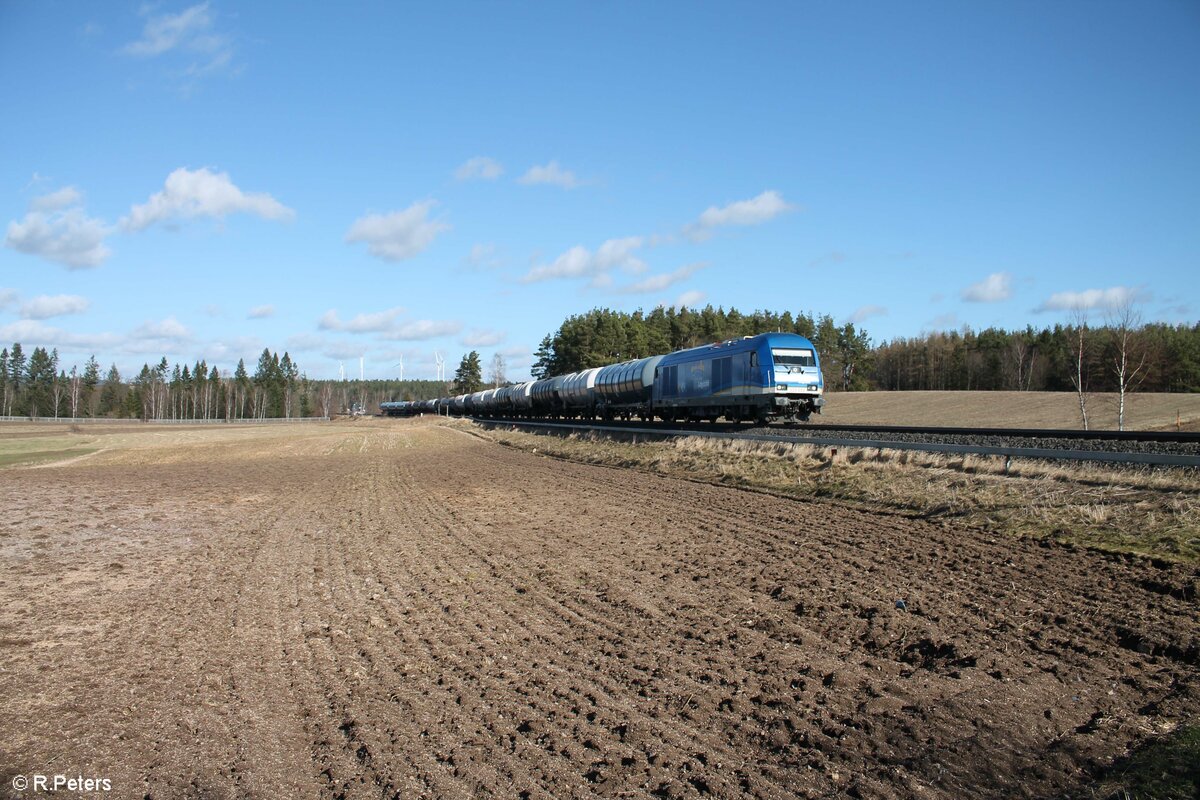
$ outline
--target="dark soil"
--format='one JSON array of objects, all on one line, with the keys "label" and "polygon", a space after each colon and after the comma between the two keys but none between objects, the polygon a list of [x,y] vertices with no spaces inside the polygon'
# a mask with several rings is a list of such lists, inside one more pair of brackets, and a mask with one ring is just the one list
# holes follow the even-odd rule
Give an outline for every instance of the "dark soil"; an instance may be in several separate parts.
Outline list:
[{"label": "dark soil", "polygon": [[1200,632],[1195,569],[1117,558],[879,514],[548,459],[491,444],[455,429],[392,422],[331,428],[329,435],[213,449],[212,456],[115,459],[0,473],[0,794],[11,790],[11,776],[42,772],[110,778],[113,797],[680,797],[712,796],[912,798],[1053,797],[1076,792],[1138,742],[1197,716]]}]

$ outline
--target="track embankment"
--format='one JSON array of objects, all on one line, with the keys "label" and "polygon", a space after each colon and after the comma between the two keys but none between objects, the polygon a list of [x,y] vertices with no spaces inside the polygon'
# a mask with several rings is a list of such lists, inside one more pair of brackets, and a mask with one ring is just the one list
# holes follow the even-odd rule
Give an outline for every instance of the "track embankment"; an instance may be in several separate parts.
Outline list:
[{"label": "track embankment", "polygon": [[135,452],[102,454],[66,467],[7,471],[0,487],[0,643],[0,777],[54,771],[110,778],[114,796],[532,797],[663,796],[1045,797],[1074,791],[1133,744],[1197,714],[1200,635],[1195,569],[1128,560],[874,513],[545,458],[417,421],[327,428],[298,437]]}]

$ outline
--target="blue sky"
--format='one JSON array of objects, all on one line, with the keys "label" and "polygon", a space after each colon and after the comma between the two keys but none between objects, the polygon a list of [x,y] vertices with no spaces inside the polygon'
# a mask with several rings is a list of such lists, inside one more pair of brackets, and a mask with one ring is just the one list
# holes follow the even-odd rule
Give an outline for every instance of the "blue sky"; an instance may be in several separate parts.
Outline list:
[{"label": "blue sky", "polygon": [[633,3],[450,4],[102,3],[0,0],[0,71],[5,119],[0,130],[0,342],[58,347],[66,367],[92,354],[127,371],[162,356],[232,368],[241,356],[252,366],[263,347],[290,352],[311,377],[357,374],[360,355],[371,376],[433,377],[435,350],[453,367],[468,349],[504,354],[512,378],[526,376],[537,343],[570,313],[683,304],[814,312],[861,323],[876,341],[935,329],[1055,324],[1082,307],[1099,321],[1106,305],[1132,300],[1148,321],[1195,322],[1200,316],[1200,10],[1195,2]]}]

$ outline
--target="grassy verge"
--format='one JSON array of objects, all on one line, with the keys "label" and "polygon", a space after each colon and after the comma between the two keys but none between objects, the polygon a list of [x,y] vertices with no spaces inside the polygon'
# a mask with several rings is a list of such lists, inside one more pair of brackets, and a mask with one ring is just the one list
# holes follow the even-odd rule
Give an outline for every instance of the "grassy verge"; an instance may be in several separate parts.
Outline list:
[{"label": "grassy verge", "polygon": [[32,466],[44,463],[64,460],[90,454],[95,452],[100,448],[73,448],[64,450],[60,449],[52,450],[30,451],[15,453],[0,452],[0,468],[15,466]]},{"label": "grassy verge", "polygon": [[39,431],[27,431],[0,440],[0,468],[16,466],[29,466],[73,458],[95,452],[99,449],[95,437],[81,436],[73,431],[48,434]]},{"label": "grassy verge", "polygon": [[1009,535],[1048,538],[1078,546],[1200,564],[1200,475],[1188,470],[1112,469],[1097,465],[1018,461],[1006,472],[1004,458],[839,447],[835,456],[829,447],[687,438],[664,441],[620,441],[584,435],[561,436],[483,429],[483,435],[502,444],[579,462],[634,468],[670,476],[769,491],[801,499],[820,500],[857,507],[889,510],[950,524],[962,524]]},{"label": "grassy verge", "polygon": [[1090,790],[1089,797],[1117,800],[1193,800],[1200,796],[1200,726],[1195,725],[1181,728],[1168,735],[1153,739],[1117,763],[1103,775],[1097,785]]}]

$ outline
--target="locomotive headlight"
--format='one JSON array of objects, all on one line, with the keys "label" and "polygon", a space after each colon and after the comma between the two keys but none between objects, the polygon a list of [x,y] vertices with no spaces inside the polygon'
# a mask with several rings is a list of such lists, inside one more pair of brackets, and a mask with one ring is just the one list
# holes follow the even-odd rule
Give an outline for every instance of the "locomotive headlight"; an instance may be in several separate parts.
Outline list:
[{"label": "locomotive headlight", "polygon": [[817,384],[809,384],[808,389],[810,391],[816,392],[818,389],[819,388]]},{"label": "locomotive headlight", "polygon": [[775,387],[777,391],[785,391],[789,388],[787,384],[779,384]]}]

